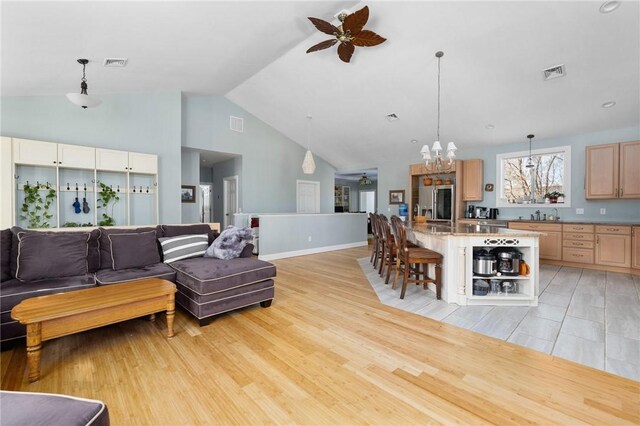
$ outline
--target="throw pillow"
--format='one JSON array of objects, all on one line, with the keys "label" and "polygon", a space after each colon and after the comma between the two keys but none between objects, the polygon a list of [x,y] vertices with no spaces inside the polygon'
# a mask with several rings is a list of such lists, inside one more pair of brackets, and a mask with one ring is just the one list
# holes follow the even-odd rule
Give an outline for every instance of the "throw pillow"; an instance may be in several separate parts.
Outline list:
[{"label": "throw pillow", "polygon": [[180,260],[197,257],[203,257],[208,247],[208,234],[202,234],[200,235],[185,235],[174,237],[167,237],[159,238],[163,253],[164,259],[164,263],[171,263],[175,261]]},{"label": "throw pillow", "polygon": [[113,233],[108,235],[110,247],[113,270],[118,270],[131,268],[144,267],[153,264],[160,263],[160,257],[157,249],[156,230],[151,231],[135,233]]},{"label": "throw pillow", "polygon": [[208,224],[193,224],[191,225],[161,225],[163,233],[163,237],[172,237],[184,235],[204,234],[208,234],[208,244],[211,244],[215,238],[214,236],[215,234]]},{"label": "throw pillow", "polygon": [[43,279],[83,275],[88,272],[87,256],[90,233],[86,232],[63,232],[59,233],[49,232],[26,231],[18,233],[18,252],[16,276],[20,281],[34,281]]},{"label": "throw pillow", "polygon": [[[155,232],[155,228],[148,227],[144,228],[130,229],[106,228],[101,227],[100,230],[99,244],[100,256],[100,269],[113,269],[113,262],[111,254],[111,244],[109,239],[109,235],[114,234],[136,233],[152,231]],[[158,248],[156,244],[156,252],[158,252]]]},{"label": "throw pillow", "polygon": [[213,242],[206,252],[204,257],[213,257],[221,259],[231,259],[239,257],[247,243],[253,239],[251,228],[240,228],[233,226],[228,226]]}]

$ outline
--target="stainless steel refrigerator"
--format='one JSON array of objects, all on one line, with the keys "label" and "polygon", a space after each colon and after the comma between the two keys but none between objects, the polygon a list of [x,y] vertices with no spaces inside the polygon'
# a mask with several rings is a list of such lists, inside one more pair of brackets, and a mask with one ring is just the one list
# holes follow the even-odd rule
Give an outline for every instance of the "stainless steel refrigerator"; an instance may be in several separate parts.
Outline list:
[{"label": "stainless steel refrigerator", "polygon": [[452,185],[427,186],[421,185],[419,189],[419,199],[420,213],[427,217],[427,221],[438,221],[451,223],[454,221],[455,209],[455,187]]}]

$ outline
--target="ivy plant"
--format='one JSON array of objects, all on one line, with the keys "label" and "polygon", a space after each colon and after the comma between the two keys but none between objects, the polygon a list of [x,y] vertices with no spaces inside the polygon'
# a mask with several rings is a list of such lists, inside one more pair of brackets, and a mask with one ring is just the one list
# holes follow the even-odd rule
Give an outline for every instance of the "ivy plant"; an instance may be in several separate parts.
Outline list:
[{"label": "ivy plant", "polygon": [[[98,223],[99,226],[112,226],[116,225],[113,213],[115,205],[120,199],[116,192],[109,186],[108,186],[102,182],[99,182],[100,192],[100,197],[97,199],[98,203],[97,208],[103,210],[101,214],[102,219]],[[109,206],[112,209],[109,216]]]},{"label": "ivy plant", "polygon": [[[24,200],[21,209],[20,219],[28,221],[28,228],[46,228],[50,227],[49,221],[54,215],[49,211],[56,196],[56,190],[47,185],[39,183],[33,184],[26,183],[23,187],[24,193]],[[42,189],[44,192],[44,198],[41,192]]]}]

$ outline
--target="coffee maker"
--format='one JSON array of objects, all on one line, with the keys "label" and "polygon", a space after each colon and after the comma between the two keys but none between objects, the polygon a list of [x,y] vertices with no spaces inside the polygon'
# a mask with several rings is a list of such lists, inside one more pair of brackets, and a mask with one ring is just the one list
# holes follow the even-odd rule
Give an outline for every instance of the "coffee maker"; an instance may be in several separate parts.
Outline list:
[{"label": "coffee maker", "polygon": [[475,206],[473,205],[469,205],[468,208],[467,212],[465,212],[465,217],[468,218],[474,218],[475,212]]},{"label": "coffee maker", "polygon": [[491,219],[497,219],[499,214],[499,209],[495,208],[489,208],[488,218]]},{"label": "coffee maker", "polygon": [[475,207],[475,218],[477,218],[486,219],[488,216],[488,209],[484,207]]}]

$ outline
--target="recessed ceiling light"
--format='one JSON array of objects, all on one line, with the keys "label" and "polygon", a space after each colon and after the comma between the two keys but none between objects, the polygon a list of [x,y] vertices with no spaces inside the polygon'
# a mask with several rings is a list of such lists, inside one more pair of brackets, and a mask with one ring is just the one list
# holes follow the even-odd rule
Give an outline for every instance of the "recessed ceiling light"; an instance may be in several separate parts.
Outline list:
[{"label": "recessed ceiling light", "polygon": [[485,126],[485,128],[491,130],[495,128],[495,126],[491,124],[489,124]]},{"label": "recessed ceiling light", "polygon": [[604,3],[600,6],[599,11],[604,14],[610,13],[616,10],[621,5],[621,1],[611,0],[613,1],[608,1]]},{"label": "recessed ceiling light", "polygon": [[609,101],[607,102],[606,102],[601,105],[603,109],[604,108],[610,108],[616,105],[616,102],[614,101]]},{"label": "recessed ceiling light", "polygon": [[412,143],[414,144],[418,142],[417,141],[416,139],[412,139],[411,142]]}]

